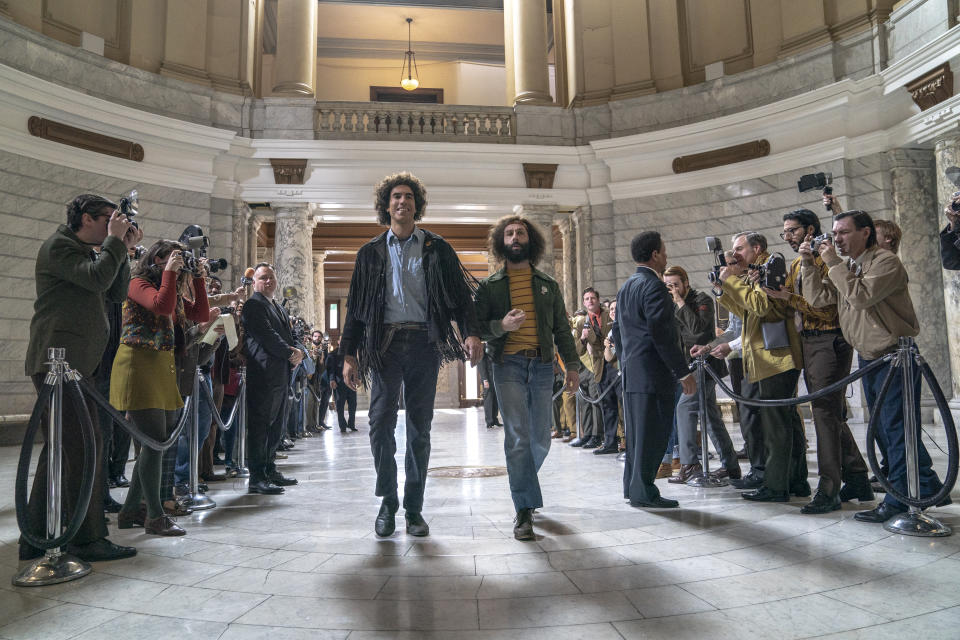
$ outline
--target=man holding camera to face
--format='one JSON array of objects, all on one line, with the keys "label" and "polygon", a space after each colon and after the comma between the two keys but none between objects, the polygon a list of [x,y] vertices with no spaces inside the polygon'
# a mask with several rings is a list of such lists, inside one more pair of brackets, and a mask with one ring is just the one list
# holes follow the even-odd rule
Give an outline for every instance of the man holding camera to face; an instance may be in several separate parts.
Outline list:
[{"label": "man holding camera to face", "polygon": [[941,256],[943,269],[960,270],[960,191],[952,193],[951,200],[944,209],[944,213],[948,220],[948,224],[940,233]]},{"label": "man holding camera to face", "polygon": [[[826,267],[826,277],[817,266],[811,242],[805,240],[798,248],[802,262],[803,297],[816,308],[836,303],[840,326],[847,341],[858,351],[860,369],[896,349],[900,337],[918,336],[919,326],[907,286],[908,278],[904,266],[896,255],[878,246],[873,220],[866,212],[855,210],[834,215],[833,238],[824,238],[818,245],[819,255]],[[871,413],[878,416],[877,439],[886,454],[890,482],[902,493],[907,494],[904,422],[902,399],[905,382],[900,375],[894,375],[881,406],[876,403],[887,370],[884,366],[862,377],[864,393]],[[932,466],[931,459],[917,430],[917,453],[921,498],[938,492],[942,485]],[[855,514],[855,520],[880,524],[906,510],[906,506],[888,494],[876,508]],[[916,421],[920,424],[920,371],[918,367],[914,372],[914,410]]]},{"label": "man holding camera to face", "polygon": [[[768,257],[766,237],[756,232],[745,232],[735,236],[733,248],[734,259],[720,270],[715,290],[719,287],[720,304],[743,319],[742,344],[745,379],[742,388],[744,397],[759,399],[780,399],[794,397],[802,363],[802,356],[799,336],[793,320],[793,312],[784,301],[769,297],[760,287],[760,270],[754,266],[767,263]],[[764,407],[757,410],[767,452],[762,487],[741,494],[744,499],[755,501],[788,502],[791,493],[798,496],[809,496],[803,425],[795,406]],[[690,352],[695,356],[709,350],[709,346],[696,346]]]},{"label": "man holding camera to face", "polygon": [[[842,389],[811,403],[817,438],[819,485],[814,499],[800,510],[805,514],[827,513],[841,508],[841,502],[855,498],[862,502],[875,499],[868,478],[868,469],[845,420],[844,393]],[[835,304],[815,308],[803,298],[805,282],[800,273],[803,257],[798,257],[791,263],[785,285],[780,290],[762,289],[769,297],[783,301],[798,314],[802,323],[801,336],[805,380],[808,392],[813,393],[840,380],[849,373],[852,361],[852,349],[842,335]],[[798,209],[784,215],[782,237],[796,253],[801,244],[821,235],[820,220],[811,210]],[[828,267],[819,256],[813,255],[811,267],[816,268],[822,278],[827,277]]]}]

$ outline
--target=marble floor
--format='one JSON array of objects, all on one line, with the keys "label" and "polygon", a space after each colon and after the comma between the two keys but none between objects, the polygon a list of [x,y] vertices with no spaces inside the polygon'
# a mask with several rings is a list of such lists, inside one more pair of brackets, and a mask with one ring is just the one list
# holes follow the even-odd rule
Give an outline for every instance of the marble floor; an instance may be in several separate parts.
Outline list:
[{"label": "marble floor", "polygon": [[[576,638],[841,638],[960,637],[960,534],[938,540],[901,537],[853,520],[856,504],[825,516],[800,515],[802,500],[770,505],[746,503],[733,488],[703,490],[663,483],[663,493],[681,500],[680,510],[645,511],[632,509],[620,498],[622,463],[555,442],[541,474],[546,505],[536,516],[537,541],[520,543],[512,538],[512,512],[506,477],[429,479],[424,514],[431,527],[430,538],[411,538],[401,531],[381,541],[372,532],[379,501],[373,495],[374,476],[364,416],[359,416],[360,432],[342,436],[336,431],[300,442],[281,469],[301,482],[282,496],[247,496],[243,482],[212,483],[210,493],[219,507],[178,520],[189,535],[171,539],[110,527],[112,540],[139,548],[135,559],[95,564],[92,575],[63,585],[29,589],[13,588],[9,582],[17,567],[13,486],[17,449],[0,448],[0,483],[8,488],[0,498],[0,638],[122,639],[181,638],[298,640],[392,638],[517,638],[562,640]],[[432,465],[503,465],[502,430],[485,430],[476,410],[438,410],[434,423]],[[945,522],[960,528],[960,505],[934,511]],[[933,448],[934,458],[942,470],[945,455]]]}]

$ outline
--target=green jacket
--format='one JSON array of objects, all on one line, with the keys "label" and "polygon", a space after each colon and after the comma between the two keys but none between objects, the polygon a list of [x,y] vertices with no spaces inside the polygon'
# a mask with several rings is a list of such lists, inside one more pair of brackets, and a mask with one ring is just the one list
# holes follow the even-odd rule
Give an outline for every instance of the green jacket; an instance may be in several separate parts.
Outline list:
[{"label": "green jacket", "polygon": [[104,299],[122,303],[126,298],[130,275],[126,245],[114,236],[108,236],[103,244],[99,258],[90,247],[80,242],[75,233],[64,224],[42,244],[38,253],[35,270],[37,296],[30,328],[30,340],[25,361],[25,373],[29,376],[47,371],[47,347],[62,347],[66,349],[66,358],[69,365],[86,377],[92,376],[99,364],[108,341],[109,327],[104,308]]},{"label": "green jacket", "polygon": [[[555,343],[566,366],[579,370],[579,361],[559,285],[553,278],[534,268],[531,277],[534,294],[534,304],[538,325],[538,334],[542,362],[553,362]],[[500,325],[503,318],[512,308],[506,267],[481,281],[476,294],[476,309],[481,338],[487,342],[487,351],[493,362],[502,363],[502,353],[507,334]]]}]

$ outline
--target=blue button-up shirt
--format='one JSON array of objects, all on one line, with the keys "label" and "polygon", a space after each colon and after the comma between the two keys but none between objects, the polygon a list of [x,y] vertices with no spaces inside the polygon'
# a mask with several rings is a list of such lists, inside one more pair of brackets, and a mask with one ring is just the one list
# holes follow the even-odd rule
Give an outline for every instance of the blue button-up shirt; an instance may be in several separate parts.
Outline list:
[{"label": "blue button-up shirt", "polygon": [[386,266],[386,276],[389,289],[385,300],[384,323],[419,322],[424,324],[427,320],[427,289],[423,264],[423,245],[425,234],[420,228],[416,228],[406,240],[401,240],[389,229],[386,236],[388,259]]}]

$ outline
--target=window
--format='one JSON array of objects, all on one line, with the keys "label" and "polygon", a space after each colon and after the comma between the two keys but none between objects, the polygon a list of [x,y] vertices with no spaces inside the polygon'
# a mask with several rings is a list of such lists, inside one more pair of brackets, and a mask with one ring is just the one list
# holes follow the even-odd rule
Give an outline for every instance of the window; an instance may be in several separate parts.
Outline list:
[{"label": "window", "polygon": [[339,330],[338,323],[339,319],[338,308],[338,303],[330,303],[328,309],[327,319],[328,325],[328,330]]}]

